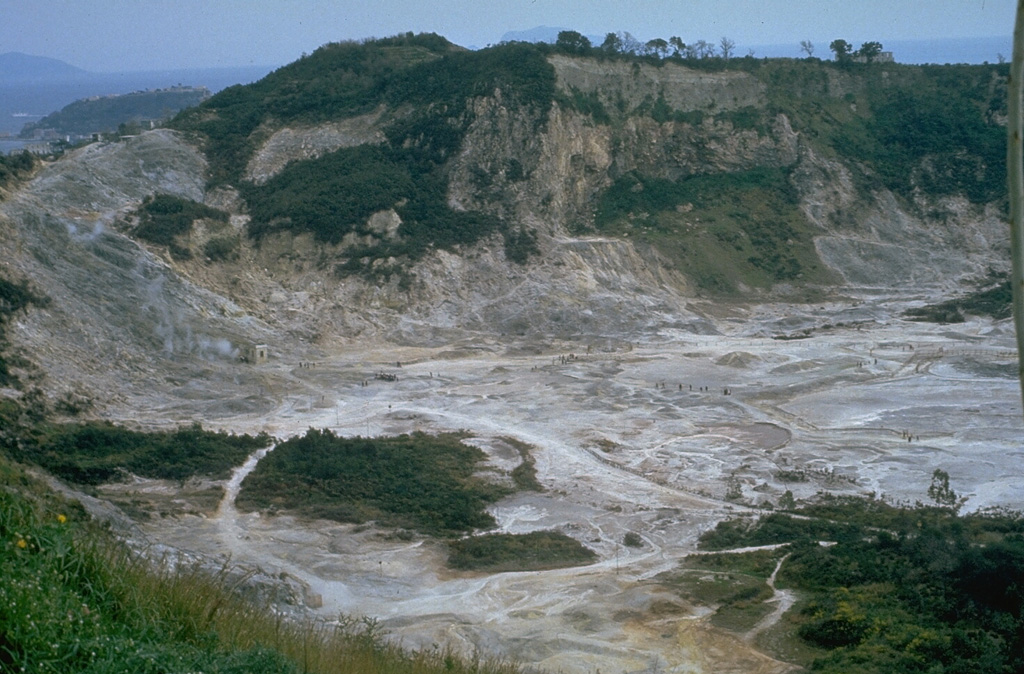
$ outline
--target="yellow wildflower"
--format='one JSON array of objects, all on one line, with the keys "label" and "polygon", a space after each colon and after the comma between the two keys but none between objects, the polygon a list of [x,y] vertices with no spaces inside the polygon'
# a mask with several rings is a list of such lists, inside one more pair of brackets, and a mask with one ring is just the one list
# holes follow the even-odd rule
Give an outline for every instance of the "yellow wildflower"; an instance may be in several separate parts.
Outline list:
[{"label": "yellow wildflower", "polygon": [[27,548],[27,543],[25,539],[20,537],[16,544],[17,548],[23,549]]},{"label": "yellow wildflower", "polygon": [[63,514],[59,514],[58,513],[57,518],[58,523],[62,524],[66,523],[67,519],[65,515]]}]

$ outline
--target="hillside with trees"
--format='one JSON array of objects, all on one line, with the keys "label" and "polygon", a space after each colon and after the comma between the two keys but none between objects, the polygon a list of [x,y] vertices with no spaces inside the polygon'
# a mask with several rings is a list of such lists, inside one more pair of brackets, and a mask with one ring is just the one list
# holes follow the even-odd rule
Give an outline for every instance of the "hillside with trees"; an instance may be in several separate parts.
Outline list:
[{"label": "hillside with trees", "polygon": [[32,138],[48,132],[57,136],[87,137],[92,134],[116,132],[120,129],[125,132],[135,132],[150,127],[150,123],[159,123],[171,118],[182,109],[197,105],[210,96],[210,91],[204,87],[178,86],[164,89],[141,91],[127,94],[91,97],[73,102],[61,109],[25,126],[20,133],[20,138]]},{"label": "hillside with trees", "polygon": [[[210,162],[210,184],[237,186],[252,218],[247,233],[255,243],[277,232],[311,233],[318,242],[343,248],[335,266],[337,274],[386,279],[397,276],[408,290],[413,267],[433,249],[459,250],[493,236],[501,237],[508,259],[524,265],[539,252],[536,227],[523,218],[524,210],[565,222],[573,233],[624,236],[655,248],[709,294],[735,294],[740,287],[769,288],[779,283],[826,286],[837,280],[811,244],[818,227],[805,216],[802,162],[808,150],[849,170],[859,199],[869,204],[882,191],[893,194],[908,212],[931,218],[926,202],[963,197],[973,204],[1004,206],[1003,129],[1000,114],[1005,102],[1005,66],[906,66],[875,61],[883,45],[873,41],[856,49],[841,39],[832,43],[838,59],[765,59],[735,55],[732,41],[685,43],[677,37],[640,42],[627,33],[609,33],[599,46],[575,31],[562,31],[555,44],[510,43],[467,52],[436,35],[404,35],[359,43],[329,44],[251,85],[233,87],[176,117],[173,126],[200,138]],[[496,128],[485,147],[472,131],[492,123],[491,105],[498,105],[525,140],[550,134],[551,114],[571,114],[612,139],[612,162],[583,176],[589,197],[549,215],[536,152],[503,148]],[[378,139],[371,143],[349,143],[292,163],[264,181],[244,177],[245,170],[277,130],[307,128],[372,115]],[[745,87],[748,103],[713,98],[704,106],[684,105],[658,81],[690,77]],[[621,78],[609,88],[586,91],[564,79],[567,66],[611,74],[626,66],[649,87],[642,92]],[[679,146],[680,157],[666,161],[634,155],[632,136],[640,126],[657,134],[663,147]],[[382,238],[367,224],[371,215],[392,210],[402,222],[395,234]],[[728,259],[739,276],[727,278],[702,266],[702,261]],[[790,128],[805,155],[785,149]],[[774,155],[752,150],[758,146],[775,146]],[[708,146],[733,155],[706,156]],[[768,192],[774,195],[769,210],[762,207]]]}]

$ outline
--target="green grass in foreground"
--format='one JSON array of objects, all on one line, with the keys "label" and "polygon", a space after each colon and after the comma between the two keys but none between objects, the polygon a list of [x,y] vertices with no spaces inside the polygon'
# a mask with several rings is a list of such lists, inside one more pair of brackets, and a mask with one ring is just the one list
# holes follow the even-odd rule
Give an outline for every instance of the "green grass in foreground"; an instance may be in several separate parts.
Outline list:
[{"label": "green grass in foreground", "polygon": [[488,534],[470,537],[450,542],[448,566],[461,570],[477,570],[493,572],[514,571],[527,571],[560,568],[589,564],[596,559],[595,553],[570,537],[555,531],[538,531],[525,534]]},{"label": "green grass in foreground", "polygon": [[109,531],[90,522],[79,505],[64,502],[0,456],[0,672],[119,674],[184,674],[191,671],[212,674],[289,674],[302,672],[329,674],[428,674],[439,673],[512,674],[519,669],[511,665],[462,660],[443,648],[411,653],[383,642],[380,626],[373,621],[344,618],[336,625],[315,621],[290,620],[232,594],[227,572],[209,573],[195,566],[160,566],[138,556],[113,537]]}]

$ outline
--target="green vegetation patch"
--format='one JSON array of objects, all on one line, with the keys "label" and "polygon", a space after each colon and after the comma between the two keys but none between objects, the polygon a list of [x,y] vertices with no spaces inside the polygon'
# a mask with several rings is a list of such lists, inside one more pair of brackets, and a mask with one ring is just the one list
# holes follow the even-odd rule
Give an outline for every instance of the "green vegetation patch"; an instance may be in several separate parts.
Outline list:
[{"label": "green vegetation patch", "polygon": [[237,435],[204,430],[198,423],[172,431],[144,432],[131,430],[105,422],[43,426],[37,427],[32,443],[23,443],[12,452],[17,459],[39,465],[60,478],[79,484],[94,485],[121,480],[126,472],[148,478],[183,480],[199,475],[225,479],[234,467],[240,465],[251,452],[270,445],[270,436]]},{"label": "green vegetation patch", "polygon": [[[35,166],[36,160],[32,154],[26,151],[10,155],[0,154],[0,188],[5,188],[17,181],[22,179],[29,175]],[[0,195],[0,200],[2,200],[2,195]]]},{"label": "green vegetation patch", "polygon": [[857,97],[861,112],[832,134],[832,143],[840,154],[869,166],[885,186],[899,194],[910,196],[916,187],[931,195],[962,194],[975,203],[1005,199],[1006,190],[1006,131],[998,121],[1005,109],[1005,75],[998,76],[999,67],[924,66],[902,75],[901,87],[879,82],[880,86],[865,88]]},{"label": "green vegetation patch", "polygon": [[0,277],[0,386],[17,386],[19,382],[17,377],[10,371],[10,367],[25,364],[23,360],[8,353],[9,342],[6,331],[10,322],[15,316],[33,306],[45,307],[51,301],[46,297],[31,289],[27,281],[13,282]]},{"label": "green vegetation patch", "polygon": [[209,96],[210,91],[202,87],[175,87],[166,89],[150,91],[141,91],[120,95],[95,97],[74,101],[57,112],[52,113],[38,121],[25,125],[20,134],[21,138],[31,138],[35,129],[55,129],[59,134],[85,135],[101,132],[110,132],[127,123],[147,121],[161,121],[169,118],[182,109],[197,105]]},{"label": "green vegetation patch", "polygon": [[537,480],[537,473],[534,459],[531,452],[532,446],[514,438],[506,436],[500,439],[512,446],[519,453],[521,460],[520,464],[512,470],[510,476],[518,489],[522,491],[529,491],[542,492],[546,491],[542,484]]},{"label": "green vegetation patch", "polygon": [[997,319],[1009,318],[1012,314],[1012,287],[1010,281],[1006,280],[993,287],[977,291],[963,297],[949,300],[932,305],[908,309],[904,315],[913,320],[941,323],[960,323],[965,321],[965,314],[988,316]]},{"label": "green vegetation patch", "polygon": [[[311,232],[321,242],[338,243],[349,233],[372,235],[366,224],[369,215],[393,207],[403,220],[395,240],[377,239],[346,251],[348,258],[336,270],[343,275],[354,273],[373,275],[380,267],[374,261],[390,258],[416,259],[432,245],[447,247],[471,243],[498,229],[498,219],[477,213],[452,211],[445,202],[446,181],[434,167],[413,161],[408,150],[394,150],[381,146],[363,145],[334,152],[313,160],[292,164],[262,186],[245,185],[243,191],[253,216],[248,232],[256,241],[273,231]],[[510,244],[517,249],[518,239]]]},{"label": "green vegetation patch", "polygon": [[310,231],[321,241],[337,243],[349,232],[368,233],[365,229],[366,220],[375,212],[391,208],[414,191],[414,179],[407,165],[396,161],[384,147],[363,145],[333,152],[316,159],[292,164],[261,186],[247,185],[245,195],[254,222],[249,229],[250,236],[259,239],[274,229],[287,229],[297,232]]},{"label": "green vegetation patch", "polygon": [[156,194],[147,198],[138,210],[139,222],[134,231],[135,236],[151,243],[168,247],[176,257],[185,258],[190,257],[189,248],[181,245],[179,238],[190,233],[194,221],[198,219],[208,219],[227,224],[229,217],[228,213],[185,198],[167,194]]},{"label": "green vegetation patch", "polygon": [[602,233],[627,237],[652,245],[705,290],[723,293],[735,293],[741,283],[749,287],[768,287],[777,282],[823,282],[831,278],[814,249],[811,227],[798,208],[798,199],[785,171],[781,169],[759,168],[737,173],[693,176],[675,181],[630,173],[618,179],[601,197],[595,215],[595,226]]},{"label": "green vegetation patch", "polygon": [[571,537],[556,531],[538,531],[525,534],[487,534],[469,537],[449,542],[448,566],[461,570],[475,570],[492,572],[527,571],[570,567],[588,564],[596,560],[596,554]]},{"label": "green vegetation patch", "polygon": [[785,514],[770,514],[756,519],[740,518],[720,522],[715,528],[704,533],[700,538],[700,547],[704,550],[726,550],[739,547],[769,545],[802,541],[833,540],[848,539],[859,535],[859,529],[854,525],[825,519],[801,520]]},{"label": "green vegetation patch", "polygon": [[[871,499],[825,498],[821,504],[803,508],[783,526],[776,516],[763,519],[764,525],[747,523],[739,527],[743,535],[733,536],[737,528],[727,524],[706,538],[714,543],[740,546],[789,542],[774,555],[788,554],[779,572],[777,583],[797,590],[802,598],[783,622],[809,647],[807,667],[820,672],[1007,672],[1024,670],[1024,520],[1019,513],[977,513],[959,516],[956,507],[899,508]],[[929,493],[936,502],[956,501],[943,472],[937,471]],[[720,556],[733,573],[748,572],[752,563],[745,555]],[[723,542],[721,531],[734,532]]]},{"label": "green vegetation patch", "polygon": [[494,526],[494,520],[485,510],[485,506],[510,493],[507,488],[491,483],[476,475],[478,464],[487,457],[481,450],[463,443],[461,434],[428,435],[423,433],[379,438],[342,438],[327,430],[310,429],[304,436],[292,438],[278,445],[245,480],[237,502],[241,509],[284,508],[305,516],[347,522],[376,521],[384,525],[409,528],[436,535],[453,535]]}]

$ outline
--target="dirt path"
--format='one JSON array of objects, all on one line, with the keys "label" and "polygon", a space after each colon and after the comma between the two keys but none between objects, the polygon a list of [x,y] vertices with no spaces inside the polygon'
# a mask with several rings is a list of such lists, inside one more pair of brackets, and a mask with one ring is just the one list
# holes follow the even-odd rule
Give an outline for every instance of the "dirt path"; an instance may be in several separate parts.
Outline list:
[{"label": "dirt path", "polygon": [[243,481],[256,467],[260,460],[276,448],[276,444],[260,449],[251,454],[244,463],[233,470],[230,478],[224,486],[224,495],[212,519],[219,531],[222,542],[233,555],[242,552],[248,547],[244,542],[245,529],[239,522],[240,514],[236,508],[235,503]]},{"label": "dirt path", "polygon": [[787,554],[778,561],[774,570],[766,582],[773,592],[772,598],[768,599],[765,603],[776,603],[775,609],[763,618],[746,634],[745,639],[748,643],[753,643],[759,634],[774,626],[793,605],[796,599],[794,592],[788,589],[780,590],[776,587],[776,581],[777,575],[783,564],[791,555]]}]

